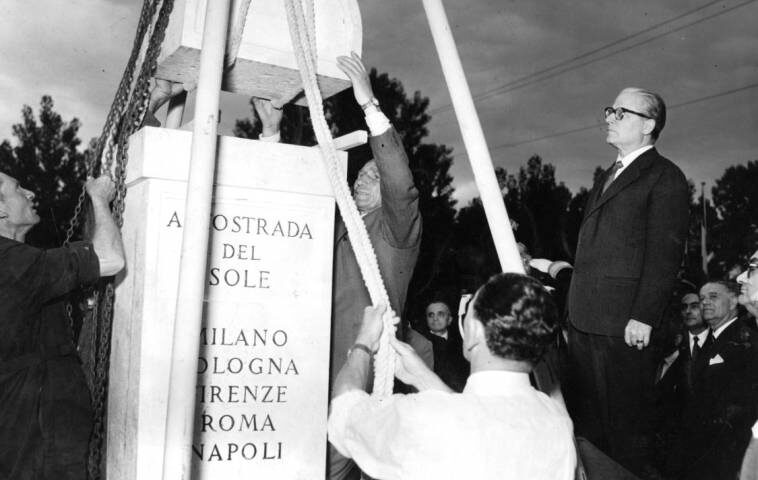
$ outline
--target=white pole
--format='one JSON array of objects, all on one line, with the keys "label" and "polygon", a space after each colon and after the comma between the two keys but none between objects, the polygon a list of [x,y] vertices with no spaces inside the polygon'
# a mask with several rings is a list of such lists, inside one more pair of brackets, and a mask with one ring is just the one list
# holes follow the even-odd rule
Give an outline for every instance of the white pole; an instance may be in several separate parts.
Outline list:
[{"label": "white pole", "polygon": [[207,282],[206,273],[211,207],[216,156],[218,115],[224,56],[231,0],[208,0],[205,19],[196,102],[184,223],[174,332],[168,402],[163,474],[163,480],[189,480],[191,474],[192,446],[200,331],[201,327],[205,287]]},{"label": "white pole", "polygon": [[483,205],[502,270],[506,272],[525,273],[518,250],[500,189],[497,181],[489,152],[457,50],[441,0],[423,0],[423,3],[455,111]]}]

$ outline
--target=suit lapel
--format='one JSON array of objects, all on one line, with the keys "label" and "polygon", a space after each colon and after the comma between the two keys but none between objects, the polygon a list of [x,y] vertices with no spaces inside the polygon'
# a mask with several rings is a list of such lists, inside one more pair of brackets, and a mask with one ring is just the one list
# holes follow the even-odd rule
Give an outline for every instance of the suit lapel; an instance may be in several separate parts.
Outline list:
[{"label": "suit lapel", "polygon": [[606,203],[613,198],[639,178],[642,172],[651,166],[658,156],[658,154],[654,147],[643,153],[626,168],[621,173],[616,180],[614,180],[605,192],[601,193],[600,192],[610,171],[609,169],[603,177],[602,182],[593,189],[599,197],[593,202],[591,207],[587,212],[585,216],[585,220]]}]

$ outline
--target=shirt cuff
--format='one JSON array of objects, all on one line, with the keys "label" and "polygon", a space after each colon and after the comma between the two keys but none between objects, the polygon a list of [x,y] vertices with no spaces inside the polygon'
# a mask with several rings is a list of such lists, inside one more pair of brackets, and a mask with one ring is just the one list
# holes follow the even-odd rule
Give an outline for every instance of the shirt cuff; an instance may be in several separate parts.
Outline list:
[{"label": "shirt cuff", "polygon": [[753,438],[758,439],[758,422],[756,422],[752,428],[752,430]]},{"label": "shirt cuff", "polygon": [[348,458],[353,458],[347,450],[346,442],[347,431],[351,418],[350,413],[357,404],[364,400],[369,398],[369,394],[360,390],[352,390],[338,396],[331,401],[327,430],[329,442],[344,456]]},{"label": "shirt cuff", "polygon": [[369,108],[365,116],[365,120],[370,132],[370,135],[373,137],[381,135],[389,129],[391,125],[387,117],[377,108]]},{"label": "shirt cuff", "polygon": [[281,133],[282,132],[278,131],[276,133],[270,136],[267,136],[259,135],[259,140],[264,142],[275,143],[280,143],[281,139]]}]

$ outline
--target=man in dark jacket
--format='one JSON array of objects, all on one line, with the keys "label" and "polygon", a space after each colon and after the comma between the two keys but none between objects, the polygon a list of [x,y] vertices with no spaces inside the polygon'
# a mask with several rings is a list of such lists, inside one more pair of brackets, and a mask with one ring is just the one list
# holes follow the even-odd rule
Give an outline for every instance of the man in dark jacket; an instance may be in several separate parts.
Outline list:
[{"label": "man in dark jacket", "polygon": [[86,189],[92,201],[95,224],[91,243],[79,242],[61,248],[42,250],[24,244],[27,232],[40,221],[34,207],[34,194],[20,186],[17,180],[0,172],[0,305],[0,324],[3,334],[0,338],[0,467],[0,478],[19,480],[79,480],[85,478],[88,441],[92,424],[89,394],[73,341],[73,335],[65,314],[63,297],[82,285],[119,272],[124,266],[124,255],[119,232],[111,216],[109,205],[115,191],[112,180],[105,176],[87,181]]},{"label": "man in dark jacket", "polygon": [[590,193],[579,235],[573,276],[568,299],[570,383],[566,390],[568,404],[578,436],[583,436],[625,467],[644,477],[649,469],[650,444],[652,437],[652,406],[655,369],[653,354],[648,347],[652,331],[658,324],[671,294],[682,253],[688,221],[688,185],[680,169],[657,152],[654,145],[665,123],[665,104],[659,95],[642,89],[626,88],[604,112],[607,130],[607,142],[617,150],[617,160],[598,180]]},{"label": "man in dark jacket", "polygon": [[756,419],[756,408],[758,404],[758,340],[754,331],[738,319],[737,309],[739,289],[735,283],[717,281],[707,283],[701,288],[700,297],[704,321],[709,325],[711,334],[693,367],[692,393],[685,405],[679,430],[669,462],[669,470],[674,477],[688,480],[725,479],[737,477],[744,452],[751,437],[751,427]]},{"label": "man in dark jacket", "polygon": [[428,329],[427,337],[432,343],[434,356],[433,369],[443,382],[456,392],[461,392],[469,375],[469,365],[462,353],[462,340],[457,328],[449,328],[453,319],[450,309],[444,301],[435,300],[428,304],[425,311],[425,316]]}]

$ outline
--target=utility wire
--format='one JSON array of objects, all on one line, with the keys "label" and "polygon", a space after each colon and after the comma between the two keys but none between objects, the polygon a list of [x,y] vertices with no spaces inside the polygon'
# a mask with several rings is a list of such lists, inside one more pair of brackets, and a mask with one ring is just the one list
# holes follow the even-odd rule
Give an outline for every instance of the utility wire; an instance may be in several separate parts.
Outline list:
[{"label": "utility wire", "polygon": [[[538,142],[543,140],[560,137],[596,128],[602,127],[604,123],[596,123],[581,127],[557,132],[534,138],[513,142],[500,144],[490,148],[490,152]],[[749,90],[758,87],[758,82],[755,83],[705,96],[668,106],[668,110],[673,110],[682,107],[711,100]],[[464,152],[462,155],[466,155]]]},{"label": "utility wire", "polygon": [[[477,102],[493,96],[509,92],[549,79],[570,71],[580,68],[641,46],[663,37],[701,23],[752,3],[757,0],[748,0],[732,6],[672,29],[664,31],[643,40],[605,54],[577,64],[569,65],[577,60],[585,58],[606,49],[632,39],[704,9],[723,0],[716,0],[708,3],[660,23],[595,49],[541,70],[473,96],[474,101]],[[453,105],[449,104],[430,111],[429,115],[445,112],[452,109]]]}]

